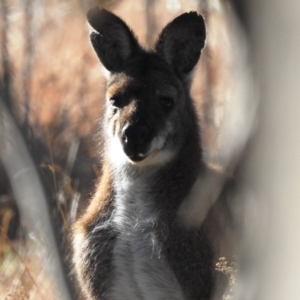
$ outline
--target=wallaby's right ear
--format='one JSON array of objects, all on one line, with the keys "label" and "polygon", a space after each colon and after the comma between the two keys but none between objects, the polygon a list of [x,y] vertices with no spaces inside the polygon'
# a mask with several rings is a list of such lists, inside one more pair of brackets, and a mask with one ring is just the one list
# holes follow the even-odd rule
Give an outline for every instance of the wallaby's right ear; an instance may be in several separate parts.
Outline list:
[{"label": "wallaby's right ear", "polygon": [[138,43],[130,29],[120,18],[106,10],[96,7],[88,11],[87,16],[89,24],[98,32],[91,32],[90,38],[93,46],[100,60],[106,69],[113,72],[121,72],[127,59],[130,58],[139,47]]}]

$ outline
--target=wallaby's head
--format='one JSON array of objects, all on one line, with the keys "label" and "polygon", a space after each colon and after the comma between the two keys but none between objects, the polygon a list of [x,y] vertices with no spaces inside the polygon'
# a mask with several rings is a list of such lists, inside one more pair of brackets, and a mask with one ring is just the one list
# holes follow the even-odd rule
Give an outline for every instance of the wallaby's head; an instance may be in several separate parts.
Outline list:
[{"label": "wallaby's head", "polygon": [[138,166],[162,164],[168,161],[180,151],[191,131],[197,131],[197,122],[192,102],[189,95],[191,73],[198,61],[201,50],[204,46],[206,33],[203,18],[195,12],[186,13],[176,18],[163,29],[153,51],[147,51],[142,48],[128,26],[118,17],[104,9],[94,8],[88,12],[88,21],[96,32],[92,32],[90,37],[93,46],[102,64],[109,72],[106,96],[106,107],[104,121],[104,131],[110,159],[114,162],[123,163],[128,163]]}]

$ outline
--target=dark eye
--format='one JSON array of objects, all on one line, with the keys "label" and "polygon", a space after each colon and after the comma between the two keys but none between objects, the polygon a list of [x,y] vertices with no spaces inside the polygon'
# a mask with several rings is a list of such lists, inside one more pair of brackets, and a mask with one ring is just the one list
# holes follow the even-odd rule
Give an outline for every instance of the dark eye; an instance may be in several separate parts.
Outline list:
[{"label": "dark eye", "polygon": [[120,108],[122,105],[122,101],[121,97],[117,96],[112,97],[109,101],[110,103],[113,107]]},{"label": "dark eye", "polygon": [[162,108],[169,109],[172,107],[174,102],[172,98],[171,97],[167,97],[163,96],[165,97],[160,97],[160,104],[164,107]]}]

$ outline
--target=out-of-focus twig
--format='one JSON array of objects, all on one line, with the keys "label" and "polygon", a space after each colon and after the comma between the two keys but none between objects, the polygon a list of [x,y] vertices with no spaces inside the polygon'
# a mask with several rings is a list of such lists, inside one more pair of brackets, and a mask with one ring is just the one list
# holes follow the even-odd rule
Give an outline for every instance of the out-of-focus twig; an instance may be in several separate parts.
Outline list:
[{"label": "out-of-focus twig", "polygon": [[29,120],[28,120],[30,112],[30,92],[31,76],[33,59],[34,55],[33,36],[33,0],[23,0],[24,10],[24,29],[25,45],[25,49],[24,53],[25,61],[23,67],[23,92],[24,114],[24,120],[23,124],[26,129],[29,125]]},{"label": "out-of-focus twig", "polygon": [[146,12],[145,11],[146,21],[147,32],[146,35],[146,41],[148,45],[152,45],[155,36],[154,35],[156,32],[156,25],[155,10],[154,12],[155,6],[155,0],[144,0],[145,4]]},{"label": "out-of-focus twig", "polygon": [[0,263],[1,263],[3,259],[3,255],[4,251],[3,247],[7,238],[7,235],[10,222],[14,214],[14,212],[13,211],[9,209],[5,209],[5,210],[0,211],[0,217],[2,222],[0,224]]},{"label": "out-of-focus twig", "polygon": [[1,75],[2,79],[0,82],[0,94],[9,111],[13,114],[13,109],[11,93],[11,77],[12,71],[11,64],[9,56],[8,47],[9,43],[8,38],[8,34],[10,26],[9,21],[9,17],[8,0],[0,0],[0,13],[1,21],[0,19],[1,24],[0,28],[1,32],[1,42],[0,49],[2,62],[1,60]]}]

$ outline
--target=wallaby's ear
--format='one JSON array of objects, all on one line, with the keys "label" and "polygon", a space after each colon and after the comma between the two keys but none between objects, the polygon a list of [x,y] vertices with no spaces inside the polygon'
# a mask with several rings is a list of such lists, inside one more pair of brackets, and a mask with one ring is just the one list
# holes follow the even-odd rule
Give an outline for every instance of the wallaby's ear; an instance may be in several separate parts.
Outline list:
[{"label": "wallaby's ear", "polygon": [[162,56],[174,69],[178,74],[188,74],[195,66],[199,59],[201,50],[204,46],[205,42],[206,34],[205,24],[203,18],[195,12],[188,12],[190,13],[185,13],[176,18],[165,27],[162,32],[156,45],[156,50],[160,56]]},{"label": "wallaby's ear", "polygon": [[113,72],[119,72],[123,70],[124,64],[128,58],[130,58],[139,47],[138,43],[128,26],[119,18],[115,15],[104,9],[100,9],[97,7],[88,11],[87,16],[89,24],[98,32],[91,32],[90,38],[93,46],[100,60],[106,69]]}]

